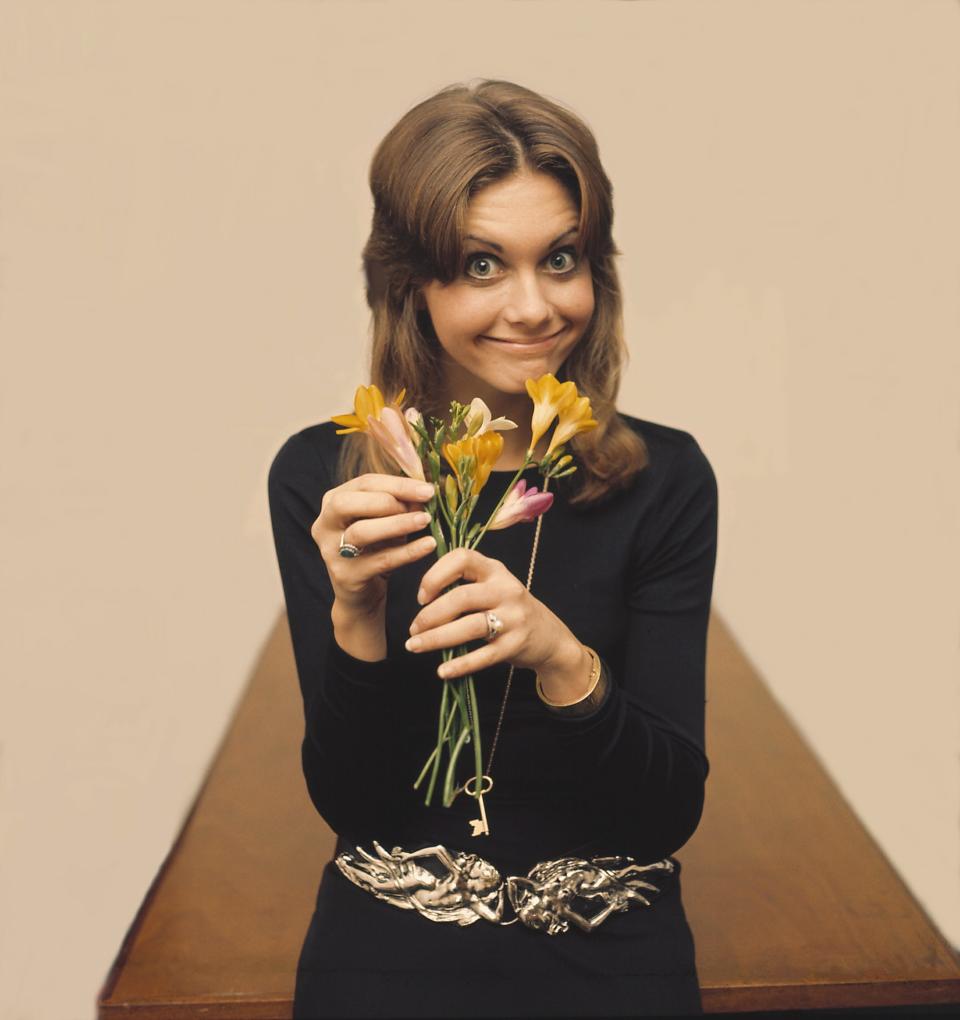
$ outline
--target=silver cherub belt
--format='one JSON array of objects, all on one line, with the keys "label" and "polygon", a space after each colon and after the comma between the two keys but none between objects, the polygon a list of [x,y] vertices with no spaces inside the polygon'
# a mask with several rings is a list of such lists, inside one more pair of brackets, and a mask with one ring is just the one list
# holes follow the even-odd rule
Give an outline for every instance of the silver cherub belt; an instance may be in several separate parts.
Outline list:
[{"label": "silver cherub belt", "polygon": [[[476,854],[449,850],[440,844],[408,853],[396,846],[389,852],[374,840],[375,856],[356,846],[356,854],[341,851],[334,862],[345,877],[360,888],[401,909],[415,910],[430,920],[467,926],[481,919],[503,926],[521,921],[527,928],[553,935],[568,931],[571,925],[590,933],[611,915],[633,906],[649,906],[663,890],[646,879],[658,873],[672,876],[677,866],[669,858],[643,865],[626,856],[582,858],[569,857],[537,863],[525,876],[501,876],[496,867]],[[502,918],[508,901],[516,916],[509,920]],[[586,906],[573,909],[578,899]]]}]

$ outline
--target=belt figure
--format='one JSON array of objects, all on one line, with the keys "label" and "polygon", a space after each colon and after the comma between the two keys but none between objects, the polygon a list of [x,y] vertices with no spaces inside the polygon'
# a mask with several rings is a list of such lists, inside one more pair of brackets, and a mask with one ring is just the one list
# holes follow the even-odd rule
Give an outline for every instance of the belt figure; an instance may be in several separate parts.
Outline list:
[{"label": "belt figure", "polygon": [[[610,914],[624,911],[633,906],[650,906],[662,890],[646,878],[673,875],[677,866],[670,858],[643,865],[626,856],[596,856],[588,860],[571,856],[535,864],[525,876],[501,876],[496,867],[475,853],[449,850],[440,844],[408,853],[395,846],[390,853],[374,840],[375,856],[356,846],[356,853],[342,852],[334,860],[343,875],[360,888],[401,909],[414,910],[431,920],[467,926],[481,919],[503,926],[520,921],[528,928],[551,935],[569,931],[571,923],[584,932],[594,931]],[[510,920],[503,919],[506,898],[516,915]],[[574,910],[574,900],[583,900],[586,907]],[[593,905],[600,907],[591,913],[588,908]]]}]

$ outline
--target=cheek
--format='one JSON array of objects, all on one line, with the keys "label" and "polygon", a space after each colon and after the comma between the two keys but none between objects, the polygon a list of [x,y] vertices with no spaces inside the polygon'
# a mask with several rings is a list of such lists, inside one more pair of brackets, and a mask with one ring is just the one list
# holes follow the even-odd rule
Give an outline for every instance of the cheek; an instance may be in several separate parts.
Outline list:
[{"label": "cheek", "polygon": [[565,310],[569,318],[585,323],[593,314],[595,303],[592,280],[591,276],[585,276],[582,281],[575,287],[571,287],[567,294],[567,302]]},{"label": "cheek", "polygon": [[473,336],[487,332],[493,314],[491,310],[489,298],[485,299],[486,295],[473,289],[464,290],[449,287],[441,302],[435,302],[430,314],[439,337],[460,338]]}]

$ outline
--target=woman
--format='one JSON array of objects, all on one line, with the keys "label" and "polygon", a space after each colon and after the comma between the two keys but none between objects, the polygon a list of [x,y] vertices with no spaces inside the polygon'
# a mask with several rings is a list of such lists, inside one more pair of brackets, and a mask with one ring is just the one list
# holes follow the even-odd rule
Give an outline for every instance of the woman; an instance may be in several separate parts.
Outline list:
[{"label": "woman", "polygon": [[[690,433],[618,412],[615,403],[625,357],[610,187],[588,127],[559,105],[508,81],[451,86],[410,110],[379,145],[370,172],[375,214],[364,260],[373,325],[371,378],[388,401],[405,390],[404,406],[446,419],[451,401],[482,400],[491,413],[517,424],[503,431],[503,452],[482,491],[474,519],[485,522],[534,440],[526,380],[553,374],[589,398],[596,425],[569,442],[579,470],[553,484],[554,504],[536,523],[487,532],[479,550],[452,550],[439,559],[423,513],[434,487],[400,473],[365,434],[339,435],[334,421],[308,427],[287,439],[270,468],[269,493],[276,546],[305,711],[303,770],[314,806],[338,835],[336,858],[325,867],[297,970],[294,1016],[604,1016],[701,1013],[693,943],[680,898],[678,850],[693,834],[701,815],[708,764],[704,751],[705,646],[716,552],[717,492],[711,465]],[[490,833],[476,837],[477,799],[463,794],[446,808],[412,786],[436,740],[442,650],[467,645],[446,677],[475,674],[483,748],[496,747],[486,801]],[[535,866],[564,870],[561,885],[534,884]],[[503,889],[528,890],[522,919]],[[594,896],[563,900],[565,884]],[[546,453],[549,433],[533,446],[536,461]],[[442,923],[451,909],[471,923]],[[539,483],[535,461],[522,477]]]}]

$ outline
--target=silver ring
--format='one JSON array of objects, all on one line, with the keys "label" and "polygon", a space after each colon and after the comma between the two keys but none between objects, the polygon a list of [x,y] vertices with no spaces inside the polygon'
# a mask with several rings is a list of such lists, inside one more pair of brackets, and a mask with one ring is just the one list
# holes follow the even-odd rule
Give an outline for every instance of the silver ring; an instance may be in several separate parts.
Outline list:
[{"label": "silver ring", "polygon": [[362,551],[360,547],[349,543],[345,543],[344,540],[345,531],[341,533],[339,549],[339,553],[342,557],[351,558],[355,558],[359,556]]},{"label": "silver ring", "polygon": [[488,642],[494,639],[503,630],[503,624],[499,617],[492,611],[487,611],[486,616],[488,631],[487,630],[486,641]]}]

